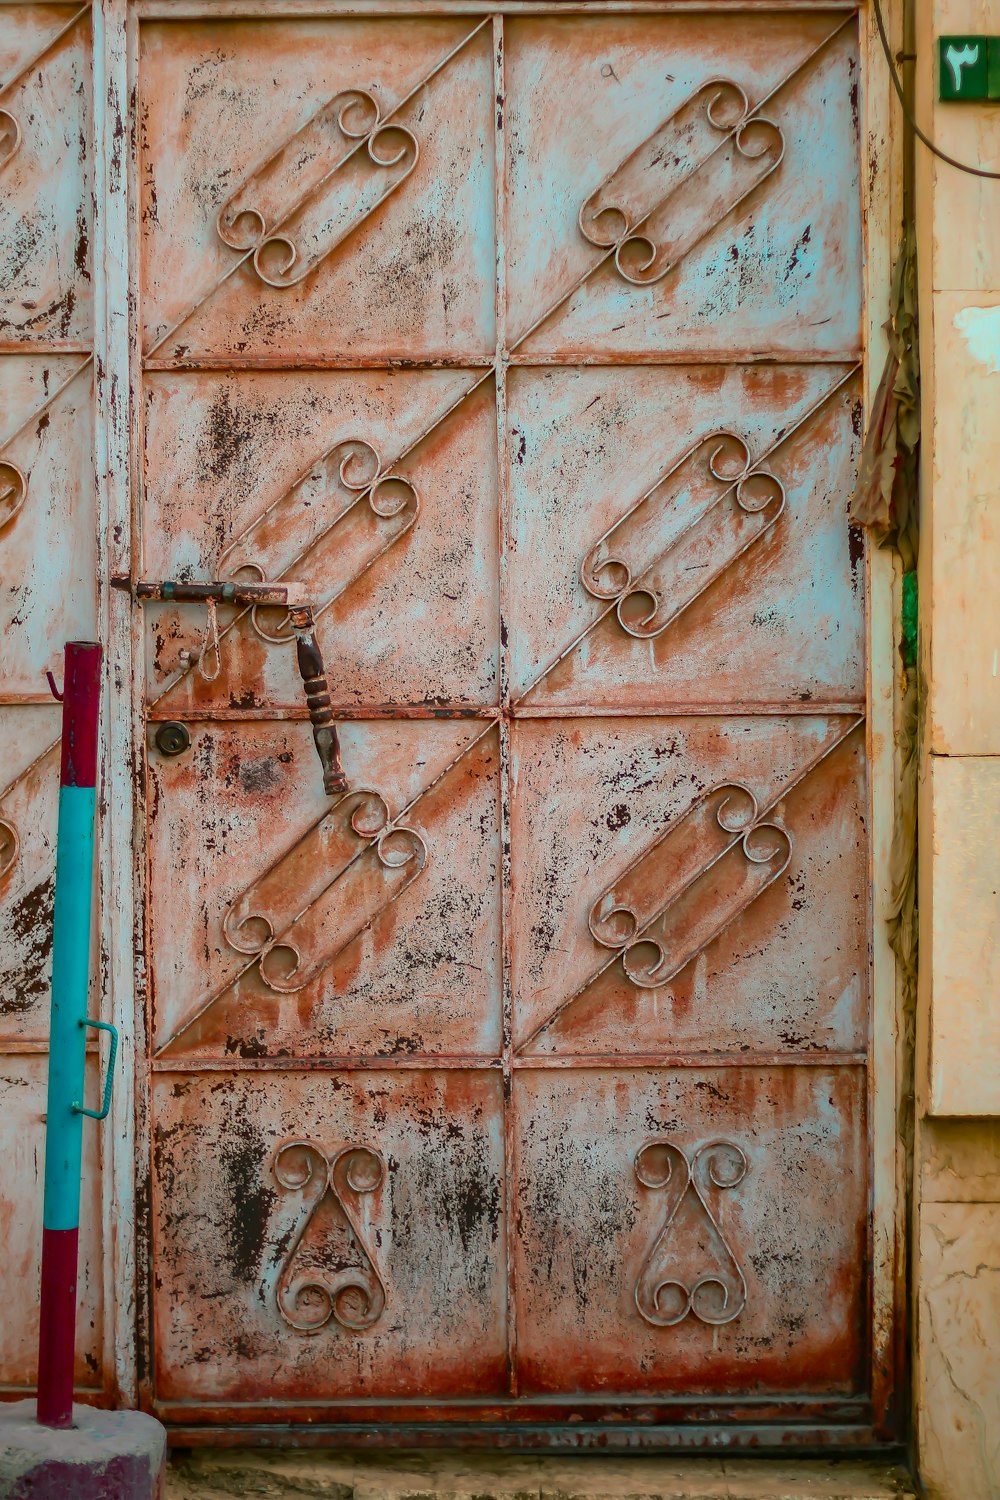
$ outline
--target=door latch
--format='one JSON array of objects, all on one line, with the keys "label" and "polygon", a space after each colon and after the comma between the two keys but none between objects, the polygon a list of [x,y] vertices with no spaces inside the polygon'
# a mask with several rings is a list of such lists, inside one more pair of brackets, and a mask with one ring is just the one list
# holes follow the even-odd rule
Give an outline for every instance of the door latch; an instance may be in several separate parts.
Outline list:
[{"label": "door latch", "polygon": [[349,784],[341,763],[339,739],[333,720],[331,701],[321,647],[317,638],[313,608],[300,585],[251,582],[216,581],[199,583],[170,580],[133,582],[128,576],[116,575],[111,578],[112,586],[130,593],[136,601],[195,602],[213,606],[220,603],[248,607],[278,606],[286,608],[296,647],[297,666],[301,678],[316,748],[322,767],[325,793],[330,797],[348,790]]}]

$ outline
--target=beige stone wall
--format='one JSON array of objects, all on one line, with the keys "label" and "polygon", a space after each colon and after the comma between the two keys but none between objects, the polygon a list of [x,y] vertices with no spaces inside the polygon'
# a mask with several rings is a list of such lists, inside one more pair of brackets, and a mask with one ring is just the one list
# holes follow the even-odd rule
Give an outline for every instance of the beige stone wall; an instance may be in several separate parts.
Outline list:
[{"label": "beige stone wall", "polygon": [[[920,993],[917,1023],[914,1275],[914,1399],[919,1466],[931,1500],[997,1500],[1000,1495],[1000,184],[976,180],[934,160],[917,145],[917,193],[924,429],[920,582],[921,663],[926,691],[921,760]],[[1000,105],[937,105],[936,38],[941,34],[1000,32],[998,0],[917,0],[918,117],[946,152],[1000,171]]]}]

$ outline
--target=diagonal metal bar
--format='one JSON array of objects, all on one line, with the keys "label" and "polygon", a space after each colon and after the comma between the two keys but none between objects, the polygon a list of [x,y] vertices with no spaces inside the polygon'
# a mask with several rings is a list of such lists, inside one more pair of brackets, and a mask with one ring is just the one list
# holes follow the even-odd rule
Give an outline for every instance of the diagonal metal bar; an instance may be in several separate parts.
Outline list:
[{"label": "diagonal metal bar", "polygon": [[93,355],[88,353],[70,376],[52,391],[40,405],[10,434],[0,439],[0,452],[6,449],[22,433],[33,425],[60,397],[85,369],[93,363]]},{"label": "diagonal metal bar", "polygon": [[[807,760],[777,792],[759,805],[755,824],[761,823],[830,755],[865,721],[863,714],[854,716],[840,735]],[[621,960],[623,950],[617,950],[594,971],[582,986],[558,1005],[516,1048],[518,1056],[548,1030],[607,972]],[[740,842],[745,829],[730,838],[715,856],[698,869],[697,873],[676,891],[629,936],[629,946],[639,942],[652,926],[682,896]],[[722,934],[724,927],[699,947],[684,968]]]},{"label": "diagonal metal bar", "polygon": [[12,791],[34,771],[50,755],[59,748],[61,741],[61,736],[54,740],[48,745],[16,776],[0,791],[0,806]]},{"label": "diagonal metal bar", "polygon": [[[782,432],[778,438],[754,460],[749,472],[753,473],[767,463],[830,402],[842,389],[853,381],[863,367],[858,361],[815,403],[790,427]],[[526,700],[545,680],[617,608],[617,600],[613,600],[602,609],[528,686],[516,701],[515,706],[523,705]],[[737,489],[739,481],[734,479],[702,513],[698,518],[683,529],[673,545],[677,545],[696,525],[700,525]],[[666,554],[660,554],[632,580],[632,588],[640,586]],[[718,578],[717,574],[672,617],[677,618],[694,604]],[[639,500],[624,513],[620,520],[628,519],[641,505],[655,485],[641,496]]]},{"label": "diagonal metal bar", "polygon": [[0,82],[0,97],[30,72],[57,44],[76,24],[80,19],[92,11],[89,3],[80,8],[38,51]]},{"label": "diagonal metal bar", "polygon": [[[487,16],[469,32],[405,95],[382,116],[373,130],[383,128],[465,48],[491,21]],[[247,251],[203,294],[182,315],[144,354],[144,359],[149,359],[200,310],[212,299],[220,287],[253,258],[255,247]],[[368,132],[354,147],[340,158],[334,167],[315,183],[306,193],[299,195],[268,231],[269,236],[278,233],[302,206],[316,195],[335,173],[365,147],[372,132]]]}]

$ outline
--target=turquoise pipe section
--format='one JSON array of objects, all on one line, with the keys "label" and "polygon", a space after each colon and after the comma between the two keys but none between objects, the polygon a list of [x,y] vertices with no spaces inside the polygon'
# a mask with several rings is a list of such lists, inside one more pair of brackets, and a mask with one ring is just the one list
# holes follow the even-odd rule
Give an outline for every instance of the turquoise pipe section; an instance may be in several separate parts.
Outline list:
[{"label": "turquoise pipe section", "polygon": [[86,1037],[84,1022],[87,1011],[90,947],[94,827],[96,788],[68,785],[60,787],[54,915],[52,990],[43,1222],[45,1230],[77,1229],[79,1213],[83,1117],[72,1107],[83,1103]]}]

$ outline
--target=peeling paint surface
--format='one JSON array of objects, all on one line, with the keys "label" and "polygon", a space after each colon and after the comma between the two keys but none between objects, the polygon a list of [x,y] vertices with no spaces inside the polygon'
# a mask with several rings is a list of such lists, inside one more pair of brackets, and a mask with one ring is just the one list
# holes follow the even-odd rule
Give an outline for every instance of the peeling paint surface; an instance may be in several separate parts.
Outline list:
[{"label": "peeling paint surface", "polygon": [[[316,603],[351,793],[332,805],[322,799],[281,614],[220,607],[216,639],[197,606],[156,605],[145,614],[154,1083],[154,1384],[163,1414],[354,1413],[378,1399],[386,1416],[566,1415],[574,1403],[748,1395],[864,1401],[867,1163],[864,1088],[868,1019],[862,554],[844,519],[861,429],[854,22],[819,12],[755,17],[374,17],[145,24],[140,55],[146,575],[294,579]],[[185,721],[192,745],[175,758],[156,747],[163,719]]]},{"label": "peeling paint surface", "polygon": [[988,373],[1000,373],[1000,308],[966,307],[954,315],[954,325],[964,340],[973,359],[984,367]]},{"label": "peeling paint surface", "polygon": [[[289,13],[265,3],[241,19],[147,10],[136,19],[137,567],[143,579],[296,585],[315,611],[349,791],[324,796],[288,623],[282,609],[158,601],[133,605],[142,693],[143,956],[148,966],[149,1266],[145,1400],[169,1422],[193,1425],[447,1422],[780,1422],[842,1431],[870,1420],[868,1055],[870,1028],[864,546],[846,521],[861,432],[861,244],[857,16],[847,11],[437,13]],[[0,458],[0,544],[34,593],[11,622],[11,696],[37,686],[43,653],[90,609],[91,369],[81,351],[26,349],[5,381],[25,412]],[[46,762],[21,753],[0,803],[0,972],[20,975],[8,1025],[22,1031],[43,987],[51,799]],[[42,427],[24,425],[49,395],[47,359],[66,366]]]}]

